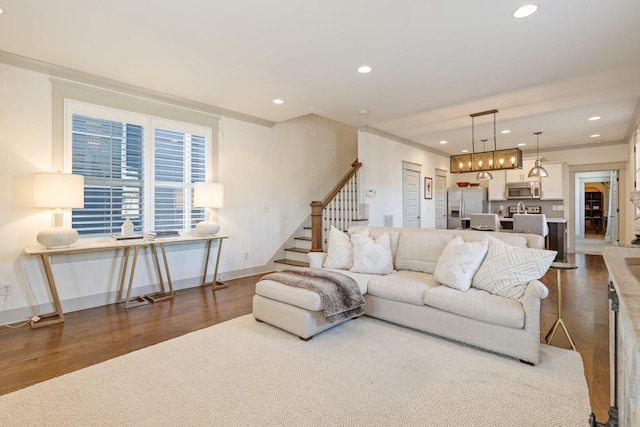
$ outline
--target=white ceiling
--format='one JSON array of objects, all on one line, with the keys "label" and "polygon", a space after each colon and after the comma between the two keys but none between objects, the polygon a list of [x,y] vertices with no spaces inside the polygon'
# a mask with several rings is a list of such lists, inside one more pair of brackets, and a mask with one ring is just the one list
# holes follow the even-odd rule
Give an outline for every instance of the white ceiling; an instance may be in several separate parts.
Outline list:
[{"label": "white ceiling", "polygon": [[[171,2],[164,0],[60,0],[0,0],[0,51],[18,55],[275,122],[315,113],[358,127],[367,126],[449,153],[471,148],[471,113],[497,108],[498,148],[508,148],[525,141],[525,150],[535,148],[535,132],[541,130],[540,149],[628,139],[640,97],[640,0],[532,0],[540,7],[536,15],[516,21],[510,14],[526,0],[438,0],[275,0],[188,0]],[[476,118],[476,151],[482,151],[480,139],[489,138],[487,149],[492,148],[493,134],[492,116]],[[356,72],[357,66],[369,63],[374,71],[364,76]],[[282,106],[271,103],[275,97],[287,101]],[[511,129],[510,135],[499,134],[502,129]],[[603,117],[598,121],[586,120],[595,115]]]}]

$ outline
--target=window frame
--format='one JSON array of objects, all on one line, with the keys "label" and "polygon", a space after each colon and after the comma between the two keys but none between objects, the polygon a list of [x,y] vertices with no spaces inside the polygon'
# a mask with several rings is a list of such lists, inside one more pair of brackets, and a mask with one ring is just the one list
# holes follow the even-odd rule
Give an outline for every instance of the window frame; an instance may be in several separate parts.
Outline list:
[{"label": "window frame", "polygon": [[[158,117],[138,112],[134,112],[65,98],[63,102],[64,108],[63,166],[60,170],[70,173],[72,168],[72,119],[74,114],[79,114],[97,118],[124,122],[141,126],[143,127],[143,174],[144,178],[143,189],[143,201],[142,230],[147,231],[155,229],[155,163],[154,159],[156,130],[158,129],[206,137],[205,180],[213,180],[214,160],[214,149],[218,147],[214,142],[214,132],[211,127]],[[100,239],[105,237],[105,233],[81,235],[81,238],[87,240],[95,238]],[[183,226],[179,231],[188,231],[194,229],[186,216],[183,222]],[[187,190],[193,187],[193,183],[182,182],[178,186]],[[71,215],[66,215],[64,222],[66,226],[71,226]],[[117,228],[112,231],[117,232]]]}]

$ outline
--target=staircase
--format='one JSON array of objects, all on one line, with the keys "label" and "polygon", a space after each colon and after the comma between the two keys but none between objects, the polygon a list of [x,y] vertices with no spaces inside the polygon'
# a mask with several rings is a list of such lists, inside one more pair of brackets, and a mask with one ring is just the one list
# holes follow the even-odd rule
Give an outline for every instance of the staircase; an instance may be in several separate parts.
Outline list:
[{"label": "staircase", "polygon": [[358,182],[358,171],[362,165],[356,161],[351,164],[352,168],[323,201],[315,201],[311,203],[311,227],[303,227],[303,236],[294,238],[295,246],[285,249],[285,258],[275,261],[276,271],[308,267],[308,252],[321,252],[326,251],[326,240],[331,225],[345,232],[354,223],[367,223],[367,219],[362,218],[359,187]]},{"label": "staircase", "polygon": [[303,227],[303,237],[294,237],[294,246],[289,248],[285,248],[285,259],[275,260],[275,267],[276,271],[281,271],[287,269],[305,268],[309,266],[308,257],[311,247],[311,227]]}]

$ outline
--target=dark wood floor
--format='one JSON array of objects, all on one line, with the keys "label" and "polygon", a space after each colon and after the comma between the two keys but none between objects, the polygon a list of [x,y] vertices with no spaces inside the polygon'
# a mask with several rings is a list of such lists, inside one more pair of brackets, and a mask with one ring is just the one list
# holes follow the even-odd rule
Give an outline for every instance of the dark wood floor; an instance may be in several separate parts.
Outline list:
[{"label": "dark wood floor", "polygon": [[[112,305],[64,314],[66,323],[32,330],[27,326],[16,329],[0,328],[0,395],[140,349],[172,338],[252,312],[251,306],[255,283],[260,276],[227,281],[230,288],[217,291],[214,297],[210,287],[181,290],[175,299],[126,310],[120,305]],[[606,421],[609,402],[607,271],[601,255],[570,255],[569,262],[575,262],[580,268],[562,273],[563,299],[563,317],[583,360],[593,410],[599,421]],[[542,301],[541,330],[541,341],[557,317],[557,289],[555,271],[551,270],[543,279],[550,292],[549,298]],[[559,330],[551,344],[564,348],[570,348],[569,342]]]}]

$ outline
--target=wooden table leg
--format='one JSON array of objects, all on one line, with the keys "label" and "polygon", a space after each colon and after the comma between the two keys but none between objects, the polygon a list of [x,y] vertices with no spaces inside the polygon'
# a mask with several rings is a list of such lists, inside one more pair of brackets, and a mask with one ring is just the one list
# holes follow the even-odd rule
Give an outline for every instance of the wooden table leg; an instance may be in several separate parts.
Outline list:
[{"label": "wooden table leg", "polygon": [[213,280],[211,283],[206,283],[206,277],[210,255],[211,250],[211,246],[214,239],[207,240],[207,249],[205,257],[205,261],[204,270],[202,278],[201,286],[212,285],[212,289],[214,292],[219,289],[228,288],[228,284],[217,280],[218,269],[221,252],[222,244],[222,239],[218,239],[218,249],[215,266]]},{"label": "wooden table leg", "polygon": [[131,308],[139,306],[148,304],[148,301],[142,297],[138,296],[132,299],[136,302],[131,302],[131,292],[132,288],[139,249],[139,246],[135,246],[130,275],[126,298],[124,302],[125,304],[125,309]]},{"label": "wooden table leg", "polygon": [[165,244],[159,243],[162,252],[166,275],[169,288],[169,292],[165,291],[161,268],[157,252],[156,244],[151,244],[151,248],[153,253],[154,261],[159,282],[162,288],[163,289],[159,292],[147,294],[144,296],[154,302],[156,302],[169,299],[174,298],[174,292],[170,275],[166,253],[164,245]]},{"label": "wooden table leg", "polygon": [[40,320],[36,321],[32,320],[30,321],[31,328],[36,328],[64,322],[64,314],[61,305],[50,263],[50,256],[47,254],[41,254],[40,256],[46,275],[48,283],[52,296],[55,311],[53,312],[39,315]]}]

